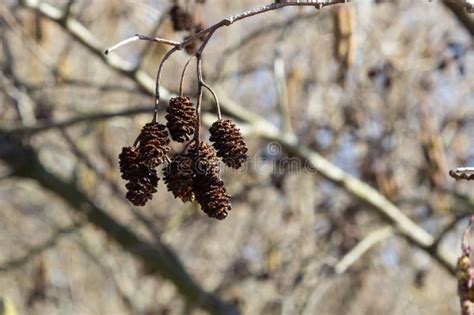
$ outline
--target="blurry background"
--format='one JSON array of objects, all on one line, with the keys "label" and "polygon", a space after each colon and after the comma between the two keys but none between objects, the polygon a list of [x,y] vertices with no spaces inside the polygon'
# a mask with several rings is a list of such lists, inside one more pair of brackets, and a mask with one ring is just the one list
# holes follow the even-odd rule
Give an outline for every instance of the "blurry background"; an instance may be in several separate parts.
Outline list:
[{"label": "blurry background", "polygon": [[[216,32],[204,54],[205,79],[218,91],[225,113],[237,121],[248,141],[250,159],[244,171],[225,170],[224,176],[234,207],[226,221],[211,220],[194,204],[184,204],[167,192],[162,180],[152,201],[138,209],[126,201],[124,183],[119,176],[117,156],[123,146],[132,144],[142,125],[150,120],[157,65],[169,47],[140,41],[122,48],[106,57],[102,50],[138,32],[181,41],[188,33],[174,31],[168,14],[173,1],[3,0],[0,4],[0,298],[0,313],[15,307],[18,314],[203,314],[201,307],[216,314],[239,310],[243,314],[459,314],[454,267],[466,216],[473,208],[474,186],[449,179],[447,170],[474,163],[473,137],[474,101],[474,55],[472,51],[474,16],[452,3],[402,0],[386,1],[360,1],[321,9],[290,7],[244,20]],[[266,1],[181,1],[177,3],[203,25],[211,25],[224,17],[261,5]],[[164,90],[163,110],[171,93],[177,92],[181,70],[189,55],[179,51],[166,63],[162,82]],[[177,262],[166,265],[159,258],[176,256],[199,287],[191,285]],[[196,82],[193,65],[185,85],[186,95],[195,96]],[[206,101],[204,123],[212,123],[216,112],[210,97]],[[137,254],[138,242],[151,245]],[[196,297],[201,288],[214,296]],[[355,258],[354,262],[342,259],[348,254]],[[354,248],[361,249],[360,255],[352,256]]]}]

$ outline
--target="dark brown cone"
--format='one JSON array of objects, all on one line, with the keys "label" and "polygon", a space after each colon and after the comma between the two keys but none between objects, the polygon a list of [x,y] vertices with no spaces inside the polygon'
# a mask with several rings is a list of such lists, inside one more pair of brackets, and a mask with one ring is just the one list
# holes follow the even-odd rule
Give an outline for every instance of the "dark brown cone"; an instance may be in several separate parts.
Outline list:
[{"label": "dark brown cone", "polygon": [[166,115],[167,123],[166,125],[168,129],[173,140],[178,142],[182,142],[190,140],[191,136],[194,134],[197,117],[196,111],[192,102],[189,97],[178,96],[170,99],[169,106],[167,110],[168,114]]},{"label": "dark brown cone", "polygon": [[188,30],[188,31],[192,29],[194,25],[194,20],[193,16],[180,6],[176,3],[170,10],[170,17],[172,22],[173,28],[176,31]]},{"label": "dark brown cone", "polygon": [[248,150],[239,129],[236,126],[231,120],[218,120],[213,124],[209,130],[211,135],[210,140],[217,151],[217,155],[222,158],[223,161],[227,166],[239,169],[248,158],[246,154]]},{"label": "dark brown cone", "polygon": [[167,186],[168,190],[172,192],[175,198],[180,198],[184,202],[190,201],[194,200],[194,195],[192,187],[193,183],[194,174],[193,169],[193,159],[183,154],[179,154],[174,157],[164,170],[164,181]]},{"label": "dark brown cone", "polygon": [[120,170],[122,174],[122,178],[128,181],[126,185],[127,191],[126,198],[132,202],[136,206],[141,206],[145,205],[147,201],[152,199],[152,194],[156,192],[156,188],[159,180],[156,171],[140,161],[140,157],[139,150],[132,147],[124,147],[119,156],[119,162]]},{"label": "dark brown cone", "polygon": [[222,220],[226,218],[231,209],[230,196],[226,194],[226,189],[223,181],[219,176],[219,170],[218,163],[215,151],[209,144],[201,143],[197,151],[195,145],[189,149],[188,154],[194,158],[194,172],[195,176],[193,182],[193,189],[196,201],[199,203],[203,211],[210,217]]},{"label": "dark brown cone", "polygon": [[120,176],[125,180],[129,180],[135,176],[136,170],[136,166],[139,161],[139,151],[132,147],[122,147],[122,151],[119,155],[119,165],[120,171],[122,175]]},{"label": "dark brown cone", "polygon": [[165,126],[157,123],[158,122],[150,122],[143,127],[141,132],[138,138],[139,142],[140,162],[145,164],[151,168],[154,168],[158,166],[163,163],[170,149],[169,146],[170,141],[168,137],[168,133]]},{"label": "dark brown cone", "polygon": [[143,173],[142,176],[133,181],[129,181],[126,185],[127,191],[126,198],[136,206],[144,206],[148,200],[152,200],[153,194],[158,190],[156,189],[158,182],[159,178],[157,176],[156,171],[145,166],[142,164],[140,168]]},{"label": "dark brown cone", "polygon": [[194,180],[193,185],[196,201],[200,204],[202,209],[208,216],[221,220],[225,219],[231,209],[230,196],[226,193],[226,189],[223,181],[218,175],[212,172],[197,174]]},{"label": "dark brown cone", "polygon": [[193,160],[193,170],[195,174],[204,174],[210,172],[214,174],[218,174],[220,170],[219,167],[219,162],[217,157],[216,152],[212,145],[202,142],[201,142],[198,151],[194,143],[190,146],[186,155]]}]

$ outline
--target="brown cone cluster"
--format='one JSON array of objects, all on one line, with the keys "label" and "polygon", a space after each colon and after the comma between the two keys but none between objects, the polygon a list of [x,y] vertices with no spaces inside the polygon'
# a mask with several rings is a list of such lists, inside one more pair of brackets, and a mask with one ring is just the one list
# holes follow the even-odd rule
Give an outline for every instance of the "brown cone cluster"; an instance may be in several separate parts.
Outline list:
[{"label": "brown cone cluster", "polygon": [[170,17],[172,22],[173,28],[175,31],[190,30],[194,27],[195,22],[193,16],[178,4],[174,4],[170,10]]},{"label": "brown cone cluster", "polygon": [[159,179],[155,168],[163,163],[166,155],[169,151],[169,144],[168,133],[165,126],[154,122],[145,125],[137,139],[139,146],[129,147],[124,147],[119,156],[119,165],[123,180],[129,181],[126,185],[127,191],[126,198],[136,206],[144,206],[148,200],[152,200],[152,195],[156,192]]},{"label": "brown cone cluster", "polygon": [[209,130],[211,135],[210,140],[217,151],[217,155],[222,158],[223,162],[228,166],[234,168],[240,168],[247,159],[247,152],[248,150],[239,129],[236,127],[235,123],[227,119],[223,120],[221,119],[214,123]]},{"label": "brown cone cluster", "polygon": [[168,114],[166,115],[167,123],[167,127],[173,140],[179,142],[189,141],[194,134],[197,117],[196,111],[192,102],[189,97],[179,96],[178,97],[174,97],[169,100],[169,106],[167,110]]},{"label": "brown cone cluster", "polygon": [[193,182],[193,189],[196,201],[199,203],[203,211],[210,217],[222,220],[226,218],[231,209],[230,196],[226,193],[226,189],[223,181],[219,175],[219,168],[217,158],[215,151],[211,145],[203,143],[201,143],[198,149],[194,147],[190,148],[189,154],[194,157],[194,168],[195,176]]},{"label": "brown cone cluster", "polygon": [[[226,191],[225,185],[220,176],[218,153],[212,145],[200,142],[198,147],[195,143],[190,144],[188,150],[175,156],[163,170],[164,181],[168,189],[176,197],[185,202],[196,200],[208,216],[220,220],[225,219],[231,209],[230,197]],[[127,181],[126,187],[128,191],[125,197],[136,206],[143,206],[151,199],[156,191],[159,179],[155,168],[166,160],[169,152],[169,145],[168,132],[165,126],[152,121],[143,127],[134,146],[123,148],[119,156],[119,164],[122,178]],[[174,139],[189,139],[194,132],[194,127],[196,120],[195,111],[189,97],[179,97],[170,102],[170,109],[167,116],[168,122],[168,128]],[[238,130],[232,122],[220,121],[218,125],[213,126],[219,137],[233,145],[220,144],[221,156],[228,158],[237,156],[237,161],[244,161],[246,151],[245,144]],[[245,151],[241,148],[235,149],[232,145],[244,146]],[[229,151],[227,155],[222,155],[222,152]]]}]

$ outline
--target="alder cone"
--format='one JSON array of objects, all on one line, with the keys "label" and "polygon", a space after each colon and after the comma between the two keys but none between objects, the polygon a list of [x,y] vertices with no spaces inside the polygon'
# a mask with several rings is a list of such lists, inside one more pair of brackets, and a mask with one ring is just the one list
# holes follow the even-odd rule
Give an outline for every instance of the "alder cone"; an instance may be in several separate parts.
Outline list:
[{"label": "alder cone", "polygon": [[201,143],[197,149],[195,146],[191,147],[188,153],[194,160],[194,170],[193,189],[196,201],[200,204],[202,210],[210,217],[222,220],[226,218],[231,209],[230,196],[226,193],[226,189],[223,181],[219,176],[219,170],[217,157],[214,149],[210,144]]},{"label": "alder cone", "polygon": [[192,102],[189,97],[178,96],[170,99],[169,106],[167,110],[168,114],[166,115],[167,123],[166,125],[170,133],[171,137],[174,141],[181,142],[189,141],[194,134],[197,117],[196,111]]},{"label": "alder cone", "polygon": [[228,119],[224,120],[221,119],[215,122],[209,129],[211,135],[210,140],[217,151],[217,155],[222,158],[223,162],[228,166],[236,169],[240,168],[247,159],[248,159],[247,154],[248,149],[239,129],[236,127],[235,123]]},{"label": "alder cone", "polygon": [[194,20],[193,16],[180,6],[176,4],[170,9],[170,17],[172,22],[173,28],[175,31],[190,30],[194,27]]},{"label": "alder cone", "polygon": [[124,180],[130,180],[136,176],[136,166],[139,162],[139,151],[132,147],[123,147],[121,152],[119,155],[119,165],[121,176]]},{"label": "alder cone", "polygon": [[150,168],[143,164],[139,164],[137,168],[137,179],[129,181],[126,185],[127,191],[126,197],[130,202],[136,206],[144,206],[147,202],[147,201],[152,199],[153,194],[157,192],[157,187],[159,179],[155,170]]},{"label": "alder cone", "polygon": [[204,174],[209,173],[218,174],[220,170],[219,166],[219,162],[217,157],[216,152],[212,145],[202,142],[201,141],[197,150],[194,142],[191,146],[190,146],[186,155],[193,160],[193,171],[195,175],[200,174]]},{"label": "alder cone", "polygon": [[156,188],[159,180],[156,171],[140,161],[140,154],[138,148],[128,147],[124,147],[119,155],[119,164],[121,173],[123,179],[129,181],[126,185],[127,191],[126,198],[136,206],[144,206],[148,200],[152,200],[152,194],[156,192]]},{"label": "alder cone", "polygon": [[217,173],[211,171],[209,172],[203,172],[196,174],[193,184],[193,189],[196,201],[200,204],[202,210],[210,217],[222,220],[226,218],[231,209],[230,196],[226,193],[226,189],[223,181]]},{"label": "alder cone", "polygon": [[163,163],[170,149],[169,146],[170,141],[168,137],[168,133],[165,125],[160,124],[156,122],[150,122],[143,127],[141,132],[138,138],[139,142],[140,161],[150,167],[155,168]]},{"label": "alder cone", "polygon": [[164,181],[167,186],[168,191],[172,192],[175,198],[180,198],[184,202],[190,201],[194,200],[193,183],[194,174],[193,169],[193,159],[186,155],[180,154],[174,157],[164,170]]}]

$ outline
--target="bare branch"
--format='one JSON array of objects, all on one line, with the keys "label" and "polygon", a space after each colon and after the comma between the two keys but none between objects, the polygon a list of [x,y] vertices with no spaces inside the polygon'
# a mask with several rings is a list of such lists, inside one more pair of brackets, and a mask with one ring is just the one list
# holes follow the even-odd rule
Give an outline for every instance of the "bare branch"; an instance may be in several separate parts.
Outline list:
[{"label": "bare branch", "polygon": [[183,91],[184,81],[186,76],[186,72],[188,67],[190,63],[194,58],[194,56],[190,58],[189,58],[184,67],[182,73],[180,81],[179,92],[179,96],[183,96]]},{"label": "bare branch", "polygon": [[325,0],[323,1],[295,2],[291,1],[283,2],[277,2],[263,6],[259,8],[249,10],[223,19],[219,22],[199,32],[188,37],[181,42],[171,41],[166,39],[137,34],[129,38],[124,40],[113,46],[105,50],[106,55],[118,48],[138,40],[142,40],[156,42],[174,46],[178,49],[182,49],[195,40],[199,38],[206,38],[203,44],[196,54],[196,56],[201,55],[207,43],[212,36],[219,28],[230,25],[238,21],[274,10],[289,6],[312,6],[320,9],[326,6],[349,2],[346,0],[335,0],[333,1]]},{"label": "bare branch", "polygon": [[216,104],[217,110],[217,116],[218,120],[221,120],[222,118],[220,104],[216,93],[208,84],[203,81],[201,83],[212,95]]},{"label": "bare branch", "polygon": [[83,226],[79,223],[75,223],[67,227],[58,229],[53,235],[40,245],[37,245],[27,250],[27,253],[21,256],[0,264],[0,272],[4,272],[13,269],[18,268],[29,262],[33,258],[56,245],[60,239],[75,232]]},{"label": "bare branch", "polygon": [[[96,175],[98,179],[108,184],[113,192],[119,199],[119,200],[124,201],[123,197],[123,193],[115,182],[108,179],[106,173],[99,168],[95,166],[95,165],[88,156],[76,143],[72,137],[68,134],[66,130],[62,130],[61,132],[64,138],[69,145],[73,153]],[[158,242],[161,238],[161,234],[152,223],[149,219],[148,219],[140,212],[128,203],[125,204],[137,221],[139,221]]]},{"label": "bare branch", "polygon": [[474,19],[470,13],[474,13],[474,7],[473,2],[469,3],[465,0],[459,0],[455,1],[449,0],[443,0],[443,4],[449,9],[458,20],[470,34],[472,36],[474,36]]},{"label": "bare branch", "polygon": [[58,121],[44,121],[46,122],[39,121],[34,125],[17,125],[3,126],[0,130],[13,134],[30,135],[39,133],[54,129],[58,129],[70,127],[81,123],[105,120],[117,117],[124,117],[137,115],[150,112],[150,106],[142,105],[134,106],[129,109],[108,111],[86,114]]},{"label": "bare branch", "polygon": [[144,35],[137,34],[133,36],[120,42],[113,46],[107,49],[103,52],[107,55],[117,49],[123,46],[128,44],[139,40],[146,41],[161,43],[172,46],[179,47],[180,46],[180,42],[173,41],[160,38],[156,37],[152,37]]},{"label": "bare branch", "polygon": [[[168,15],[163,13],[158,19],[149,34],[152,36],[156,34],[162,25],[165,20],[167,19]],[[144,61],[145,57],[153,46],[154,42],[152,41],[153,42],[148,42],[145,46],[141,51],[139,55],[139,64],[140,64]],[[169,10],[165,10],[166,12]]]},{"label": "bare branch", "polygon": [[159,68],[157,73],[155,91],[155,103],[153,115],[153,122],[156,122],[158,112],[159,108],[160,96],[160,83],[162,71],[164,64],[171,55],[178,50],[178,47],[173,48],[167,52],[160,63]]},{"label": "bare branch", "polygon": [[196,68],[197,66],[198,88],[198,94],[196,108],[197,120],[196,118],[195,138],[195,142],[196,148],[199,148],[200,139],[200,135],[201,113],[201,107],[203,95],[203,86],[202,81],[203,83],[202,72],[202,60],[199,56],[197,59],[197,63]]},{"label": "bare branch", "polygon": [[470,240],[470,234],[471,230],[474,220],[474,216],[471,216],[469,220],[468,226],[466,228],[463,234],[462,242],[461,247],[464,256],[470,256],[471,251]]},{"label": "bare branch", "polygon": [[371,233],[364,238],[337,263],[334,267],[336,274],[342,274],[345,272],[359,259],[371,248],[376,244],[386,239],[394,234],[394,231],[392,227],[388,226],[377,230]]},{"label": "bare branch", "polygon": [[454,170],[450,170],[449,173],[450,176],[456,180],[474,180],[474,167],[461,167]]}]

